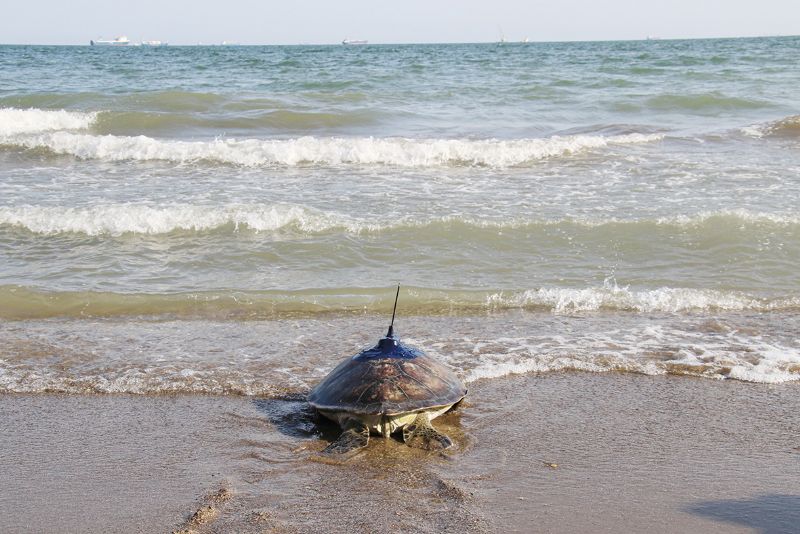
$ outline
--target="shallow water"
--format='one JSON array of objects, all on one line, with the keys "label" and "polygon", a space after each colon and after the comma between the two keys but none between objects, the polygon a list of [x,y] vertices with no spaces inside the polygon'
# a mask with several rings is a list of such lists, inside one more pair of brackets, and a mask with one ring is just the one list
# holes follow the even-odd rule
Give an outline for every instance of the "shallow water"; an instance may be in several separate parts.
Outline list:
[{"label": "shallow water", "polygon": [[[344,317],[338,313],[263,320],[246,320],[228,315],[216,321],[189,319],[157,320],[137,318],[109,319],[60,319],[11,321],[0,324],[4,344],[0,348],[0,360],[3,364],[0,386],[7,392],[60,392],[78,394],[109,393],[159,394],[164,393],[237,394],[273,397],[289,394],[303,395],[341,360],[375,343],[386,327],[384,318],[357,313]],[[788,314],[784,321],[776,324],[773,313],[677,314],[648,312],[646,323],[637,312],[558,315],[545,311],[512,311],[475,315],[403,317],[395,326],[400,338],[451,366],[467,384],[484,379],[501,379],[510,375],[560,371],[625,372],[643,375],[686,375],[714,379],[734,379],[752,382],[783,383],[797,381],[799,352],[797,314]]]}]

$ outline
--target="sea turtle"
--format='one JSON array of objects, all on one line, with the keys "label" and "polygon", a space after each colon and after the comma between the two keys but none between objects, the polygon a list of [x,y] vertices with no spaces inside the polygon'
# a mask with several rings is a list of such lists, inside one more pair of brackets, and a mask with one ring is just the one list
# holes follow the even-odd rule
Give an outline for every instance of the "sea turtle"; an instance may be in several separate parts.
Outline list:
[{"label": "sea turtle", "polygon": [[338,423],[343,430],[342,435],[322,452],[329,454],[342,454],[364,447],[368,444],[370,432],[387,438],[394,432],[401,429],[404,442],[410,446],[431,450],[449,448],[452,444],[451,439],[431,426],[430,421],[446,412],[463,399],[467,392],[464,385],[453,372],[418,349],[402,344],[393,332],[394,313],[386,336],[380,339],[377,345],[343,361],[324,379],[312,389],[307,401],[325,417]]}]

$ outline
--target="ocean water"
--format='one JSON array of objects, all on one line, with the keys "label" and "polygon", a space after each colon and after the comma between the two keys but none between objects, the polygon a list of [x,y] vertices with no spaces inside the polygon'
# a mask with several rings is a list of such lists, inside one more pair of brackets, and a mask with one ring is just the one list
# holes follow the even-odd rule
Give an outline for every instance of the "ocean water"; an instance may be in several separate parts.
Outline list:
[{"label": "ocean water", "polygon": [[798,103],[800,37],[743,39],[582,43],[123,48],[0,46],[0,392],[233,393],[263,395],[304,392],[337,363],[384,333],[397,282],[402,285],[398,325],[401,336],[449,363],[466,381],[495,380],[517,373],[628,372],[776,383],[800,381],[800,114]]}]

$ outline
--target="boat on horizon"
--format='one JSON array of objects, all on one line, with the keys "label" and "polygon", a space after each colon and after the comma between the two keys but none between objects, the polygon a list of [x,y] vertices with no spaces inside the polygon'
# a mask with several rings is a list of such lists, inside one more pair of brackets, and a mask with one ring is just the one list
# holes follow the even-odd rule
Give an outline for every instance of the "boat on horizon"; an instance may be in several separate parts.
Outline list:
[{"label": "boat on horizon", "polygon": [[368,40],[353,40],[345,38],[342,42],[343,45],[363,45],[368,44]]},{"label": "boat on horizon", "polygon": [[159,40],[143,40],[141,43],[142,46],[147,46],[156,47],[167,46],[168,44],[167,42],[163,42]]},{"label": "boat on horizon", "polygon": [[90,40],[90,46],[127,46],[131,44],[127,36],[120,36],[112,40],[100,39],[94,40]]}]

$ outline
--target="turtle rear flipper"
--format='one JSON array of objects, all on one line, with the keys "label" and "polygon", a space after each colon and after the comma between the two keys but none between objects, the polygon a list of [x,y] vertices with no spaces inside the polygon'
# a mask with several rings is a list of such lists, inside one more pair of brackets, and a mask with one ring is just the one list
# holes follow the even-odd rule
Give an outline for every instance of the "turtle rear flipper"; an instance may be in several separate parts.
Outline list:
[{"label": "turtle rear flipper", "polygon": [[426,450],[442,450],[450,447],[454,444],[449,437],[435,429],[431,424],[429,417],[426,413],[420,413],[411,424],[407,425],[403,428],[403,438],[405,443],[409,446]]},{"label": "turtle rear flipper", "polygon": [[364,425],[358,422],[350,421],[345,427],[339,438],[324,449],[322,453],[326,455],[345,455],[367,446],[369,439],[369,429]]}]

